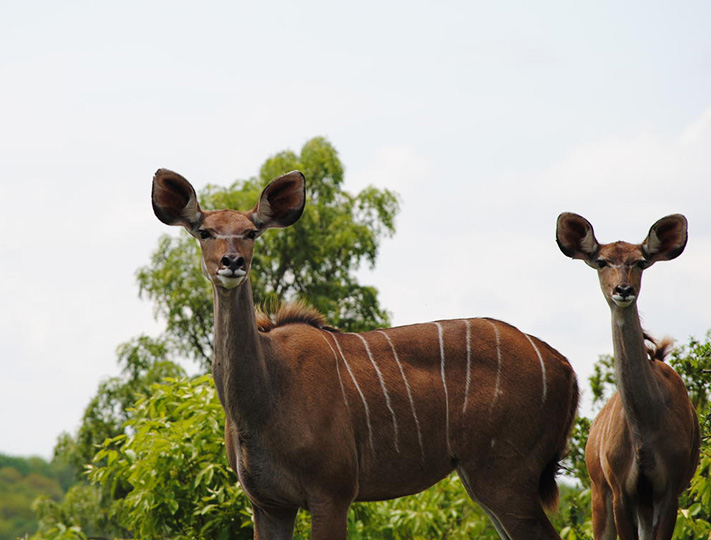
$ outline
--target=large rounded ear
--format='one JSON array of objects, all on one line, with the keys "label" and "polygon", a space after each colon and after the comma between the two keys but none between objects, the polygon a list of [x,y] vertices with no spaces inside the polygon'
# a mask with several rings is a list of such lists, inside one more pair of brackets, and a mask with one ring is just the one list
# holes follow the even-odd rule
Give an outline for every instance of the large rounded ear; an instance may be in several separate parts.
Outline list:
[{"label": "large rounded ear", "polygon": [[574,259],[581,259],[590,264],[597,256],[600,246],[595,237],[592,225],[584,218],[578,214],[565,212],[558,216],[556,230],[556,240],[559,247],[565,255]]},{"label": "large rounded ear", "polygon": [[254,223],[261,230],[272,227],[280,228],[290,226],[301,217],[305,203],[305,177],[300,171],[293,171],[275,179],[265,187],[256,206],[253,210],[251,216]]},{"label": "large rounded ear", "polygon": [[645,257],[650,263],[662,260],[670,260],[676,258],[683,252],[687,242],[688,234],[687,230],[688,226],[685,216],[678,214],[673,214],[660,219],[651,227],[647,237],[642,244],[642,250]]},{"label": "large rounded ear", "polygon": [[164,223],[171,225],[181,225],[190,231],[195,231],[204,217],[197,201],[197,197],[194,189],[190,183],[180,175],[167,169],[159,169],[153,177],[152,190],[152,203],[155,215]]}]

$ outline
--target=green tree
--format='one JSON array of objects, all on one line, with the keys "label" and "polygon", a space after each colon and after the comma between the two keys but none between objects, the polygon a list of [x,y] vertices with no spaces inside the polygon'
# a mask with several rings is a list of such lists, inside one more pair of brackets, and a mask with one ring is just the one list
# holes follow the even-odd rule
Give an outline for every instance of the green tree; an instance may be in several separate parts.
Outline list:
[{"label": "green tree", "polygon": [[670,363],[683,379],[698,413],[701,426],[702,443],[698,467],[690,487],[681,498],[677,525],[675,529],[675,538],[687,540],[702,538],[711,538],[711,376],[711,330],[705,335],[705,342],[690,337],[689,343],[673,351]]},{"label": "green tree", "polygon": [[251,509],[227,463],[223,439],[224,415],[209,374],[196,378],[168,379],[152,386],[150,393],[136,403],[125,425],[127,433],[105,441],[95,460],[103,465],[91,467],[90,478],[112,492],[127,493],[114,499],[110,512],[113,519],[137,538],[207,539],[234,538],[251,538]]},{"label": "green tree", "polygon": [[175,363],[166,359],[168,348],[160,339],[154,339],[147,336],[139,336],[117,347],[118,362],[121,367],[121,375],[101,382],[96,394],[85,409],[80,427],[74,436],[67,433],[60,435],[55,451],[54,461],[72,466],[75,472],[75,480],[81,479],[85,465],[91,462],[97,449],[105,439],[113,437],[123,432],[123,425],[130,415],[129,409],[139,397],[147,392],[152,384],[167,377],[178,377],[184,374],[183,369]]}]

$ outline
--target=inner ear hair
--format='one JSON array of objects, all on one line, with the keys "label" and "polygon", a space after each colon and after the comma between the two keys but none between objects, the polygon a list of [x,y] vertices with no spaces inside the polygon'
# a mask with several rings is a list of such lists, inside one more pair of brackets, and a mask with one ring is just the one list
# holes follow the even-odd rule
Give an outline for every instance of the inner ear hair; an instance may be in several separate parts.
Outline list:
[{"label": "inner ear hair", "polygon": [[156,216],[163,222],[169,225],[181,225],[192,231],[198,227],[202,219],[202,212],[197,201],[197,195],[191,184],[183,176],[166,169],[159,169],[154,175],[152,187],[152,205]]},{"label": "inner ear hair", "polygon": [[556,236],[556,240],[559,247],[564,254],[569,257],[589,261],[595,258],[599,250],[599,244],[595,237],[592,225],[584,218],[577,214],[567,212],[560,215],[557,222]]},{"label": "inner ear hair", "polygon": [[687,224],[686,218],[680,214],[674,214],[665,217],[659,220],[651,227],[646,239],[641,246],[645,257],[652,262],[660,260],[670,260],[679,256],[684,250],[688,239]]}]

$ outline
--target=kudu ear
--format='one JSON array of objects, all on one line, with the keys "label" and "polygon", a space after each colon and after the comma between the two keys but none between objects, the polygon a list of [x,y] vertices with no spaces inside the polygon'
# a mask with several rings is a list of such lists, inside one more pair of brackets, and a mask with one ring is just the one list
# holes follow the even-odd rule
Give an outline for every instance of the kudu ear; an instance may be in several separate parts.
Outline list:
[{"label": "kudu ear", "polygon": [[677,257],[683,252],[687,242],[688,234],[687,230],[688,226],[686,218],[680,214],[673,214],[660,219],[651,227],[647,237],[641,245],[644,256],[651,263],[663,260],[671,260]]},{"label": "kudu ear", "polygon": [[558,216],[556,230],[556,240],[559,247],[565,255],[574,259],[581,259],[590,264],[595,260],[600,248],[599,244],[595,237],[592,225],[584,218],[578,214],[565,212]]},{"label": "kudu ear", "polygon": [[198,203],[195,190],[187,180],[175,172],[165,169],[159,169],[153,177],[152,190],[152,203],[155,215],[164,223],[170,225],[181,225],[192,232],[199,226],[203,215]]},{"label": "kudu ear", "polygon": [[289,226],[296,222],[301,216],[305,205],[305,177],[300,171],[293,171],[275,179],[265,187],[256,206],[252,212],[251,217],[256,226],[261,230],[272,227],[280,228]]}]

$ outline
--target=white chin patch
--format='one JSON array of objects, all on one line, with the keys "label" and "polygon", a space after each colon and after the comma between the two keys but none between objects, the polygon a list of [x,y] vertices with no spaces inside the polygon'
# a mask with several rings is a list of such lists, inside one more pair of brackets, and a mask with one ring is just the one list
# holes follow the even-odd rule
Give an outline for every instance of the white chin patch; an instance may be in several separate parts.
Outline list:
[{"label": "white chin patch", "polygon": [[231,289],[236,287],[240,285],[245,281],[245,277],[233,278],[229,278],[221,276],[217,276],[220,282],[224,288]]},{"label": "white chin patch", "polygon": [[612,298],[613,302],[618,306],[623,308],[629,306],[635,302],[636,298],[635,296],[630,296],[624,297],[617,295],[613,295]]},{"label": "white chin patch", "polygon": [[240,285],[246,280],[247,274],[244,270],[240,270],[233,272],[230,270],[222,270],[217,273],[217,278],[224,288],[231,289],[236,287]]}]

